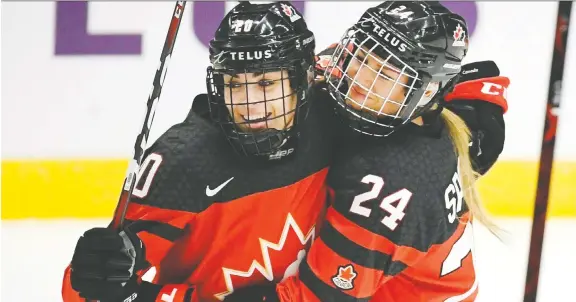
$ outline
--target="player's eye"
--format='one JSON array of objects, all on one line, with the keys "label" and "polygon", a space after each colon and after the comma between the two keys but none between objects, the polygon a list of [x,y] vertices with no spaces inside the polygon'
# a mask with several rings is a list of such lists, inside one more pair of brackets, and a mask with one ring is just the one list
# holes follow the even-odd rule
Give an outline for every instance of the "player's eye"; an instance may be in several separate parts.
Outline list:
[{"label": "player's eye", "polygon": [[393,67],[385,66],[382,70],[381,75],[387,78],[388,79],[397,80],[400,75],[401,72]]},{"label": "player's eye", "polygon": [[244,84],[236,82],[231,81],[233,82],[230,82],[226,85],[228,86],[232,88],[232,89],[236,89],[241,87]]},{"label": "player's eye", "polygon": [[367,52],[361,48],[360,49],[359,47],[355,53],[356,54],[355,56],[360,60],[364,60],[366,58]]},{"label": "player's eye", "polygon": [[387,80],[396,80],[398,76],[398,74],[392,71],[391,71],[384,69],[380,72],[379,76]]},{"label": "player's eye", "polygon": [[[356,55],[355,59],[356,58],[359,62],[361,62],[365,60],[365,56],[363,55]],[[369,62],[365,62],[366,64]]]},{"label": "player's eye", "polygon": [[269,87],[273,85],[275,81],[273,80],[262,79],[258,81],[258,85],[261,87],[265,88]]}]

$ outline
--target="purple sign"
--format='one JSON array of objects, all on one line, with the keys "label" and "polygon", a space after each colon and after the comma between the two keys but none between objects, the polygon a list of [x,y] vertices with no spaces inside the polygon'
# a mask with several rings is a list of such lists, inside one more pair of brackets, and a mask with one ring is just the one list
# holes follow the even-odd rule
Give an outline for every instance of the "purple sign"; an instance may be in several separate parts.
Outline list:
[{"label": "purple sign", "polygon": [[[55,55],[140,55],[142,51],[142,34],[127,34],[103,35],[91,34],[87,32],[88,2],[82,1],[58,1],[56,5],[56,26]],[[203,45],[207,46],[226,11],[225,1],[195,1],[187,4],[192,5],[193,17],[191,26],[196,37]],[[478,14],[477,5],[473,2],[465,2],[441,1],[444,5],[467,20],[470,37],[474,32],[477,24]],[[303,14],[305,14],[305,1],[294,1],[293,5]]]},{"label": "purple sign", "polygon": [[55,55],[137,55],[142,53],[142,38],[140,34],[136,35],[91,35],[87,31],[88,2],[82,1],[69,1],[64,2],[57,2],[56,17],[56,27],[55,50]]}]

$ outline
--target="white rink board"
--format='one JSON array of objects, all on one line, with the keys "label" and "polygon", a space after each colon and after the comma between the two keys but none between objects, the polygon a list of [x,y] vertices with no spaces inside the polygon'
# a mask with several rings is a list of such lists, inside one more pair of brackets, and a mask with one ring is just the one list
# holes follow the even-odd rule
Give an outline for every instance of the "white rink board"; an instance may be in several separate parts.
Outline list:
[{"label": "white rink board", "polygon": [[[103,56],[54,56],[56,11],[56,2],[2,2],[2,132],[3,142],[2,155],[6,158],[92,158],[125,157],[130,156],[135,135],[141,126],[141,116],[149,93],[173,6],[172,2],[122,2],[89,2],[88,31],[92,34],[142,34],[142,54],[130,56],[113,55]],[[494,2],[478,2],[478,20],[476,29],[472,36],[468,62],[489,59],[497,62],[503,74],[509,76],[512,81],[509,91],[510,110],[506,116],[507,141],[502,158],[536,160],[539,154],[552,51],[557,4],[553,2]],[[193,34],[192,13],[189,8],[185,15],[171,62],[151,136],[153,141],[171,125],[184,119],[195,94],[205,91],[205,69],[208,63],[207,50]],[[310,27],[316,34],[318,51],[339,38],[345,29],[359,18],[361,12],[374,2],[321,2],[307,2],[305,15]],[[576,128],[576,119],[569,117],[576,115],[576,85],[565,85],[557,146],[557,159],[576,160],[576,140],[567,139]],[[576,30],[571,30],[566,66],[565,83],[576,83]],[[227,3],[228,9],[235,3]]]}]

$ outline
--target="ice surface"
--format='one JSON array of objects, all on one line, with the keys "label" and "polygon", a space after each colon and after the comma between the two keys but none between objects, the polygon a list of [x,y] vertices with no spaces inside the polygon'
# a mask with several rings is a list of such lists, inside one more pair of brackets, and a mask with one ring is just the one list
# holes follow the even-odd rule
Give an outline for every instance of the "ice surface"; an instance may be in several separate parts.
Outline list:
[{"label": "ice surface", "polygon": [[[2,221],[1,280],[1,301],[61,301],[60,291],[64,268],[70,260],[77,239],[86,229],[96,226],[107,226],[108,220],[22,220],[20,221]],[[475,252],[478,276],[480,280],[480,291],[477,301],[493,302],[498,301],[522,301],[530,233],[531,219],[506,219],[500,218],[495,221],[509,233],[503,236],[503,243],[493,237],[487,230],[480,226],[475,226],[475,235],[476,245]],[[576,284],[576,219],[563,219],[555,218],[547,224],[543,254],[538,301],[576,301],[573,288]]]}]

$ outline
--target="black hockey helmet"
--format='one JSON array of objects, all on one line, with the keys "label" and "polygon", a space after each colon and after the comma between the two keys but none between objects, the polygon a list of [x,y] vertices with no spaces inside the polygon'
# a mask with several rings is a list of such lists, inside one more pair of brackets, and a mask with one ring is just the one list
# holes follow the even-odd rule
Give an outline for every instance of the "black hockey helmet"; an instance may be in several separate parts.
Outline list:
[{"label": "black hockey helmet", "polygon": [[267,4],[252,4],[248,2],[242,2],[232,9],[224,18],[209,45],[211,66],[207,69],[207,86],[210,108],[214,121],[219,124],[230,142],[240,154],[268,159],[277,159],[295,153],[298,126],[308,114],[307,91],[313,82],[313,75],[315,40],[313,34],[308,28],[301,14],[288,1]]},{"label": "black hockey helmet", "polygon": [[[357,23],[346,31],[332,57],[325,74],[330,92],[336,101],[337,112],[344,116],[350,127],[362,133],[374,136],[387,136],[403,125],[429,111],[453,88],[468,48],[467,26],[465,20],[459,15],[453,13],[436,1],[387,1],[377,6],[370,8],[365,12]],[[404,91],[400,94],[394,94],[396,90]],[[370,108],[367,107],[368,102],[372,102]]]}]

